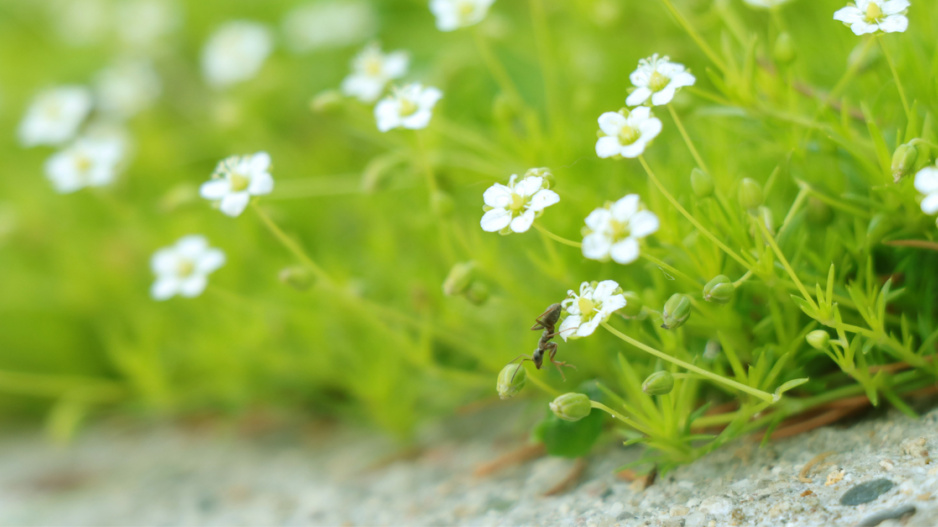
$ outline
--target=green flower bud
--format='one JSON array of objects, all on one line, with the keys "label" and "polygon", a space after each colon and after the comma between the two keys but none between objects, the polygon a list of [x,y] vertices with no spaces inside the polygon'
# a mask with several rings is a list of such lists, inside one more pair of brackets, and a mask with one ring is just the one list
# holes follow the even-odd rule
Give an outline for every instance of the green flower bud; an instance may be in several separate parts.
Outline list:
[{"label": "green flower bud", "polygon": [[436,190],[431,196],[430,202],[431,206],[431,209],[436,216],[442,217],[446,217],[450,215],[454,208],[454,200],[450,194],[441,190]]},{"label": "green flower bud", "polygon": [[662,395],[670,393],[672,391],[674,384],[674,378],[670,372],[664,371],[657,371],[646,378],[642,385],[642,391],[649,395]]},{"label": "green flower bud", "polygon": [[590,399],[587,395],[579,393],[566,393],[558,397],[549,404],[550,409],[558,418],[568,421],[577,421],[586,417],[590,414],[592,408]]},{"label": "green flower bud", "polygon": [[721,304],[728,303],[733,297],[735,290],[735,286],[729,278],[724,275],[718,275],[706,284],[703,289],[703,296],[706,301]]},{"label": "green flower bud", "polygon": [[738,199],[741,206],[747,210],[753,210],[758,208],[764,201],[764,195],[763,190],[760,184],[751,178],[745,178],[739,183],[738,194]]},{"label": "green flower bud", "polygon": [[793,40],[791,36],[788,32],[782,32],[777,38],[773,47],[773,56],[777,63],[784,65],[790,64],[796,58],[796,52]]},{"label": "green flower bud", "polygon": [[279,273],[278,277],[281,282],[299,291],[307,291],[313,284],[314,278],[311,272],[308,268],[300,266],[295,266],[282,269]]},{"label": "green flower bud", "polygon": [[524,177],[534,176],[543,178],[544,182],[543,188],[548,189],[554,186],[555,180],[554,176],[549,168],[545,167],[537,167],[529,169],[525,172]]},{"label": "green flower bud", "polygon": [[519,109],[510,96],[504,93],[498,93],[494,99],[493,104],[493,115],[496,121],[507,123],[514,121],[520,113]]},{"label": "green flower bud", "polygon": [[690,177],[691,186],[694,193],[698,198],[705,198],[712,195],[714,191],[714,184],[711,176],[700,169],[695,167],[692,171]]},{"label": "green flower bud", "polygon": [[472,261],[454,264],[442,285],[443,293],[448,296],[455,296],[464,294],[468,289],[474,277],[475,271],[475,263]]},{"label": "green flower bud", "polygon": [[526,383],[526,370],[519,364],[509,364],[504,367],[498,375],[496,388],[500,399],[505,400],[514,397],[522,390]]},{"label": "green flower bud", "polygon": [[326,90],[314,96],[310,101],[309,106],[312,111],[318,113],[325,113],[339,108],[343,103],[343,96],[338,90]]},{"label": "green flower bud", "polygon": [[630,318],[638,316],[642,311],[643,307],[643,303],[640,297],[636,292],[631,291],[627,291],[623,293],[623,295],[626,301],[626,305],[619,312],[623,315]]},{"label": "green flower bud", "polygon": [[853,49],[848,56],[847,63],[849,68],[854,68],[859,72],[868,68],[874,63],[880,59],[882,54],[878,45],[870,47],[866,43],[861,41]]},{"label": "green flower bud", "polygon": [[712,361],[718,358],[722,350],[722,347],[719,341],[715,339],[711,339],[706,342],[703,354],[703,358],[709,361]]},{"label": "green flower bud", "polygon": [[489,299],[489,290],[486,285],[478,281],[474,281],[465,293],[465,297],[472,303],[476,305],[482,305]]},{"label": "green flower bud", "polygon": [[896,183],[904,176],[909,174],[913,171],[918,156],[918,152],[914,145],[908,143],[897,146],[892,159],[892,163],[891,167],[894,180]]},{"label": "green flower bud", "polygon": [[663,319],[662,328],[667,329],[675,329],[683,325],[689,317],[691,304],[690,299],[685,295],[677,293],[670,297],[664,306],[662,315]]},{"label": "green flower bud", "polygon": [[808,199],[806,213],[807,221],[814,225],[821,226],[825,226],[829,224],[833,218],[833,211],[831,207],[814,196],[810,196]]},{"label": "green flower bud", "polygon": [[824,330],[814,330],[806,335],[806,341],[814,348],[822,351],[828,347],[830,339],[828,332]]}]

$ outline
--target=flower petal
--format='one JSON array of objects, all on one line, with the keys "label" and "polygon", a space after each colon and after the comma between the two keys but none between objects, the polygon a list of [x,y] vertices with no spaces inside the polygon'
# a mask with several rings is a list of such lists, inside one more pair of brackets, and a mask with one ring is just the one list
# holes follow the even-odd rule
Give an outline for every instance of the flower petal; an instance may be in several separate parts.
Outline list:
[{"label": "flower petal", "polygon": [[602,260],[609,256],[610,249],[612,244],[609,237],[602,233],[595,232],[584,237],[582,245],[582,252],[585,258],[596,260]]},{"label": "flower petal", "polygon": [[653,105],[658,106],[664,105],[670,103],[676,93],[677,87],[671,82],[667,87],[653,94],[651,98]]},{"label": "flower petal", "polygon": [[537,192],[543,187],[543,178],[539,176],[530,176],[523,179],[514,186],[514,191],[525,197],[533,196]]},{"label": "flower petal", "polygon": [[232,217],[235,217],[240,215],[248,205],[250,198],[250,194],[247,192],[239,192],[227,195],[221,200],[219,209],[225,214]]},{"label": "flower petal", "polygon": [[200,274],[196,274],[179,283],[179,295],[186,297],[194,297],[200,295],[204,290],[207,285],[207,279],[205,275]]},{"label": "flower petal", "polygon": [[596,329],[602,320],[600,316],[593,316],[589,321],[580,323],[579,327],[576,332],[576,337],[585,337],[590,335],[594,333]]},{"label": "flower petal", "polygon": [[547,207],[557,203],[560,201],[560,197],[556,192],[546,189],[542,189],[533,195],[530,201],[529,210],[540,211]]},{"label": "flower petal", "polygon": [[266,172],[269,170],[271,163],[270,155],[266,152],[262,151],[254,154],[250,160],[250,169],[251,173]]},{"label": "flower petal", "polygon": [[632,237],[643,238],[657,231],[659,227],[659,220],[653,212],[645,210],[638,212],[632,216],[629,224]]},{"label": "flower petal", "polygon": [[615,280],[605,280],[598,283],[592,294],[592,300],[600,303],[604,302],[609,297],[613,295],[613,292],[620,286]]},{"label": "flower petal", "polygon": [[864,17],[863,13],[856,7],[852,6],[847,6],[835,12],[833,16],[834,20],[840,21],[846,24],[853,24],[862,21]]},{"label": "flower petal", "polygon": [[639,130],[641,134],[641,140],[648,142],[655,138],[662,130],[662,122],[656,118],[652,117],[639,124]]},{"label": "flower petal", "polygon": [[480,223],[483,230],[487,232],[498,232],[511,224],[512,216],[508,210],[502,208],[498,208],[489,211],[484,214]]},{"label": "flower petal", "polygon": [[248,193],[252,195],[264,195],[272,192],[274,185],[274,181],[271,175],[267,172],[260,172],[254,174],[248,187]]},{"label": "flower petal", "polygon": [[616,262],[625,265],[633,262],[639,257],[639,245],[637,239],[632,237],[629,237],[611,246],[610,253],[612,259]]},{"label": "flower petal", "polygon": [[627,302],[623,294],[615,294],[607,297],[603,303],[601,313],[604,320],[607,320],[612,313],[626,306]]},{"label": "flower petal", "polygon": [[510,224],[511,230],[517,233],[521,233],[529,230],[535,218],[535,211],[531,210],[527,210],[519,216],[515,217]]},{"label": "flower petal", "polygon": [[571,336],[576,334],[574,330],[578,329],[581,323],[581,317],[578,315],[570,314],[561,324],[557,332],[565,342]]},{"label": "flower petal", "polygon": [[590,213],[585,220],[585,224],[593,231],[598,232],[602,232],[609,229],[609,224],[613,217],[611,211],[605,208],[598,208]]},{"label": "flower petal", "polygon": [[160,301],[165,300],[177,294],[179,287],[179,282],[175,276],[167,276],[158,278],[151,287],[150,294],[153,299]]},{"label": "flower petal", "polygon": [[164,248],[156,251],[151,258],[151,270],[158,275],[173,275],[178,267],[178,258],[176,252],[173,248]]},{"label": "flower petal", "polygon": [[938,193],[932,193],[927,195],[921,204],[921,208],[925,213],[930,215],[933,214],[938,213]]},{"label": "flower petal", "polygon": [[202,184],[200,188],[200,195],[204,198],[212,200],[219,200],[229,193],[230,189],[230,183],[225,179],[213,179]]},{"label": "flower petal", "polygon": [[627,123],[626,118],[620,114],[615,112],[604,112],[598,119],[599,126],[603,133],[614,136],[618,135],[621,130]]},{"label": "flower petal", "polygon": [[916,175],[914,181],[914,187],[920,192],[924,194],[929,194],[938,192],[938,168],[931,166],[921,169]]},{"label": "flower petal", "polygon": [[175,246],[175,250],[180,256],[192,259],[197,258],[208,248],[208,243],[205,237],[198,235],[188,235],[178,240]]},{"label": "flower petal", "polygon": [[496,183],[487,189],[483,194],[483,200],[486,206],[496,208],[506,208],[511,204],[512,198],[512,192],[507,186]]},{"label": "flower petal", "polygon": [[909,0],[888,0],[883,2],[881,6],[882,10],[885,15],[892,15],[899,14],[909,8],[910,4]]},{"label": "flower petal", "polygon": [[879,24],[879,28],[883,31],[888,33],[899,32],[903,32],[907,30],[909,23],[908,18],[903,15],[891,15],[881,22]]},{"label": "flower petal", "polygon": [[607,158],[612,157],[621,153],[622,147],[616,137],[606,136],[598,139],[595,148],[597,156],[601,158]]},{"label": "flower petal", "polygon": [[625,102],[627,106],[638,106],[642,104],[652,95],[652,91],[646,87],[638,87],[626,98]]},{"label": "flower petal", "polygon": [[610,208],[611,216],[621,222],[629,221],[632,216],[638,211],[640,197],[636,194],[629,194],[615,202]]},{"label": "flower petal", "polygon": [[207,249],[204,253],[198,260],[195,267],[198,272],[205,274],[213,272],[222,266],[225,262],[225,257],[224,252],[219,249]]}]

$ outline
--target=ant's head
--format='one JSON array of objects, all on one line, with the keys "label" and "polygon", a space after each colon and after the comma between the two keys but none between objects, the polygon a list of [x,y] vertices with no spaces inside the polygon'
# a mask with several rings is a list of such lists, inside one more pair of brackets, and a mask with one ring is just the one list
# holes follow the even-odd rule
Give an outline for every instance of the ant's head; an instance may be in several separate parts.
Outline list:
[{"label": "ant's head", "polygon": [[544,350],[540,349],[535,349],[532,356],[532,360],[534,363],[537,369],[540,369],[542,365]]}]

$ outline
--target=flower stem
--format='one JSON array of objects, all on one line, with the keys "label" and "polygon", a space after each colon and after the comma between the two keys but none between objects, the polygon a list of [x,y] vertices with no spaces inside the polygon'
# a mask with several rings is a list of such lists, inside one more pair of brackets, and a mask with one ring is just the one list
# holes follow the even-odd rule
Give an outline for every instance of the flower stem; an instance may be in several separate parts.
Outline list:
[{"label": "flower stem", "polygon": [[682,368],[700,375],[712,381],[726,385],[754,396],[765,401],[775,401],[774,395],[768,393],[713,373],[671,356],[663,352],[634,339],[612,327],[608,322],[601,323],[605,329],[622,340],[656,357],[665,361],[670,362]]},{"label": "flower stem", "polygon": [[659,259],[649,254],[645,251],[642,251],[639,256],[643,258],[671,274],[681,278],[690,283],[696,286],[701,285],[698,281],[692,278],[688,275]]},{"label": "flower stem", "polygon": [[705,227],[685,209],[657,178],[646,161],[643,156],[639,156],[639,160],[650,179],[672,205],[695,226],[698,230],[712,241],[729,256],[736,261],[746,269],[751,269],[750,264],[725,244],[715,235]]},{"label": "flower stem", "polygon": [[327,284],[332,285],[331,279],[328,275],[303,249],[298,243],[287,235],[254,200],[251,205],[260,219],[276,238],[299,260],[313,272],[317,279]]},{"label": "flower stem", "polygon": [[667,107],[678,129],[697,164],[703,171],[711,175],[709,169],[697,150],[687,132],[678,114],[674,109],[672,104],[668,104]]},{"label": "flower stem", "polygon": [[553,240],[559,243],[569,246],[573,247],[578,248],[582,247],[582,244],[578,242],[564,238],[551,232],[537,223],[533,223],[534,227],[542,233]]},{"label": "flower stem", "polygon": [[591,407],[605,412],[611,416],[637,429],[639,429],[636,423],[629,418],[620,413],[597,401],[591,400]]},{"label": "flower stem", "polygon": [[906,95],[905,91],[894,62],[888,49],[881,38],[877,38],[884,55],[889,66],[897,87],[905,114],[907,119],[911,119],[911,110]]},{"label": "flower stem", "polygon": [[703,39],[683,15],[674,6],[670,0],[661,0],[670,13],[676,18],[678,22],[705,54],[721,71],[726,72],[726,67],[713,50]]},{"label": "flower stem", "polygon": [[755,221],[767,242],[775,253],[783,267],[792,279],[804,298],[814,309],[818,309],[818,306],[801,281],[782,252],[777,243],[762,221]]}]

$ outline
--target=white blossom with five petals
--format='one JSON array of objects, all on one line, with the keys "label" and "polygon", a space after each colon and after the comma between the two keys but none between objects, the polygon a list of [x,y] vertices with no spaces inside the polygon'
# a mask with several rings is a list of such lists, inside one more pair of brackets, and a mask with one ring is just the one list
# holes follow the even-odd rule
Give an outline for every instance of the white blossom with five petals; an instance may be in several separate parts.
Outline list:
[{"label": "white blossom with five petals", "polygon": [[270,156],[265,152],[260,152],[252,155],[228,157],[219,163],[210,181],[203,183],[200,189],[201,196],[207,199],[219,202],[219,208],[224,214],[234,217],[240,215],[247,206],[252,196],[269,194],[273,190],[274,182],[269,172],[271,163]]},{"label": "white blossom with five petals", "polygon": [[248,80],[254,77],[260,70],[273,48],[273,38],[269,30],[261,24],[249,21],[232,21],[224,24],[210,36],[202,51],[201,60],[203,73],[208,83],[215,87],[220,88]]},{"label": "white blossom with five petals", "polygon": [[71,193],[86,187],[98,187],[110,184],[114,179],[119,164],[124,156],[125,146],[118,138],[88,136],[80,138],[67,148],[53,155],[45,163],[45,173],[58,193]]},{"label": "white blossom with five petals", "polygon": [[499,232],[506,234],[511,232],[522,233],[530,229],[534,220],[547,207],[559,202],[559,195],[547,188],[547,181],[543,175],[543,169],[531,169],[520,182],[517,175],[511,175],[508,185],[496,184],[486,190],[483,195],[486,211],[481,220],[481,228],[487,232]]},{"label": "white blossom with five petals", "polygon": [[91,111],[93,98],[89,90],[80,86],[62,86],[43,91],[35,97],[20,124],[18,131],[19,140],[23,146],[48,145],[56,145],[61,144],[73,138],[82,123]]},{"label": "white blossom with five petals", "polygon": [[744,0],[745,3],[753,7],[761,8],[765,9],[769,9],[780,6],[784,4],[789,2],[791,0]]},{"label": "white blossom with five petals", "polygon": [[909,0],[856,0],[856,4],[852,3],[834,13],[833,18],[849,26],[856,35],[874,33],[881,31],[889,33],[906,31],[909,21],[905,15],[910,5]]},{"label": "white blossom with five petals", "polygon": [[388,82],[404,76],[407,71],[409,60],[407,53],[402,51],[397,51],[384,54],[376,43],[367,47],[352,60],[352,74],[345,78],[341,86],[342,91],[345,95],[357,97],[362,102],[371,103],[378,99]]},{"label": "white blossom with five petals", "polygon": [[630,194],[613,203],[608,204],[604,207],[596,209],[585,219],[586,227],[582,247],[583,254],[587,259],[602,260],[609,258],[620,264],[628,264],[636,260],[640,253],[639,240],[657,231],[659,227],[659,221],[656,215],[650,211],[642,209],[639,196],[635,194]]},{"label": "white blossom with five petals", "polygon": [[441,31],[451,31],[476,24],[482,21],[485,17],[494,0],[430,0],[430,9],[436,18],[436,26]]},{"label": "white blossom with five petals", "polygon": [[674,97],[678,89],[693,85],[697,79],[681,64],[670,62],[668,56],[660,57],[655,53],[653,56],[639,61],[638,68],[630,75],[630,79],[636,88],[626,99],[626,105],[631,106],[640,106],[650,99],[652,106],[668,105]]},{"label": "white blossom with five petals", "polygon": [[925,196],[921,204],[921,208],[923,212],[930,215],[938,212],[938,167],[933,166],[929,166],[920,170],[916,175],[914,181],[914,185],[917,190]]},{"label": "white blossom with five petals", "polygon": [[655,118],[648,107],[639,107],[628,112],[624,110],[618,112],[606,112],[599,117],[598,122],[602,135],[596,143],[596,153],[601,158],[608,158],[618,156],[629,158],[635,158],[642,154],[649,142],[657,136],[662,130],[662,124],[660,120]]},{"label": "white blossom with five petals", "polygon": [[418,83],[412,83],[393,90],[392,93],[380,101],[375,107],[374,111],[379,131],[386,132],[394,128],[421,129],[428,125],[431,118],[433,108],[442,96],[442,92],[434,87],[424,87]]},{"label": "white blossom with five petals", "polygon": [[221,250],[209,247],[206,239],[199,235],[190,235],[179,239],[174,246],[163,248],[155,252],[151,259],[151,267],[157,278],[151,288],[151,296],[156,300],[165,300],[173,296],[194,297],[202,293],[207,285],[207,275],[221,267],[225,261],[225,255]]},{"label": "white blossom with five petals", "polygon": [[568,297],[561,304],[568,315],[560,325],[558,332],[563,339],[585,337],[591,335],[601,323],[607,321],[614,312],[626,306],[627,301],[620,288],[618,283],[612,280],[607,280],[597,283],[582,282],[578,294],[571,290],[568,291]]}]

